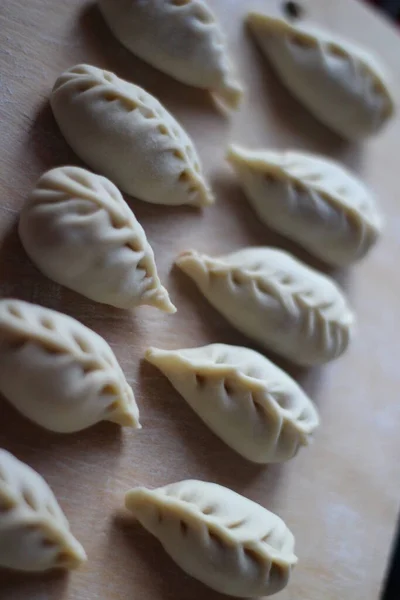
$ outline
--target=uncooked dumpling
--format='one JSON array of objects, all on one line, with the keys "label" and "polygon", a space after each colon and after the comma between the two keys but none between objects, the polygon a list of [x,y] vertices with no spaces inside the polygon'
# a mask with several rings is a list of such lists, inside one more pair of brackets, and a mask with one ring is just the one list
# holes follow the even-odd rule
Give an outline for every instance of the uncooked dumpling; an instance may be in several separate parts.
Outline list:
[{"label": "uncooked dumpling", "polygon": [[27,465],[21,462],[5,450],[0,449],[0,567],[25,571],[37,572],[55,568],[74,569],[80,566],[86,559],[86,554],[80,543],[76,540],[70,531],[70,526],[53,493],[43,478]]},{"label": "uncooked dumpling", "polygon": [[210,90],[229,107],[236,108],[242,96],[242,88],[238,82],[226,48],[225,38],[213,13],[204,0],[147,0],[146,2],[134,0],[99,0],[99,5],[104,16],[113,33],[123,45],[139,57],[183,83]]},{"label": "uncooked dumpling", "polygon": [[216,258],[192,251],[185,252],[176,261],[178,266],[192,278],[206,298],[235,327],[264,346],[298,364],[309,365],[327,362],[341,355],[346,349],[350,341],[353,325],[353,315],[342,293],[332,279],[310,268],[287,253],[273,248],[259,248],[253,247]]},{"label": "uncooked dumpling", "polygon": [[336,266],[344,266],[365,256],[376,241],[382,228],[381,219],[372,194],[361,181],[336,162],[322,157],[295,151],[282,152],[278,151],[253,151],[237,146],[231,146],[228,152],[228,157],[250,202],[263,222],[272,228],[296,241],[312,253],[326,262]]},{"label": "uncooked dumpling", "polygon": [[197,154],[192,142],[184,130],[160,102],[140,87],[121,79],[112,73],[92,66],[82,64],[73,67],[63,73],[55,82],[50,101],[55,117],[64,136],[75,152],[94,170],[110,178],[121,190],[140,199],[153,203],[172,205],[187,204],[201,206],[214,202],[211,192],[205,181]]},{"label": "uncooked dumpling", "polygon": [[357,140],[377,133],[394,114],[394,99],[384,69],[369,52],[322,29],[301,24],[291,24],[281,19],[257,13],[249,13],[248,18],[249,26],[259,45],[268,58],[285,85],[321,121],[342,136],[353,140]]},{"label": "uncooked dumpling", "polygon": [[158,538],[166,551],[179,566],[190,575],[219,592],[236,597],[256,597],[270,595],[279,591],[287,585],[293,568],[297,561],[294,551],[294,537],[285,524],[279,517],[252,501],[228,489],[213,483],[193,480],[187,480],[153,490],[137,487],[126,494],[126,505],[145,528]]},{"label": "uncooked dumpling", "polygon": [[296,455],[300,447],[308,445],[311,435],[318,425],[319,419],[313,404],[293,379],[262,355],[250,349],[222,344],[213,344],[205,347],[176,350],[165,350],[150,348],[146,353],[146,359],[161,370],[205,423],[227,444],[247,459],[257,463],[282,462]]},{"label": "uncooked dumpling", "polygon": [[139,428],[139,413],[133,393],[112,350],[103,338],[73,318],[58,312],[19,300],[3,299],[0,303],[0,391],[18,411],[39,425],[50,430],[62,433],[76,432],[91,426],[100,421],[111,421],[121,425]]},{"label": "uncooked dumpling", "polygon": [[108,179],[77,167],[67,166],[54,169],[44,174],[39,180],[31,196],[22,211],[19,224],[19,234],[27,253],[42,272],[52,279],[96,301],[120,308],[128,309],[140,305],[150,305],[170,313],[176,311],[165,288],[161,284],[158,276],[153,253],[143,230],[118,190]]}]

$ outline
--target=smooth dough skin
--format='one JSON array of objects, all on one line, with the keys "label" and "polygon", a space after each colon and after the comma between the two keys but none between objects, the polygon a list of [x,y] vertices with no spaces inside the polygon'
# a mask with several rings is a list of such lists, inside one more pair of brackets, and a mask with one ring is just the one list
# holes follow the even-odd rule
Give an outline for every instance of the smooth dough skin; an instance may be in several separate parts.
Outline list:
[{"label": "smooth dough skin", "polygon": [[0,449],[0,567],[23,571],[38,572],[56,568],[67,569],[77,569],[86,559],[86,554],[82,546],[71,533],[69,524],[54,495],[44,479],[27,465],[21,462],[7,451]]},{"label": "smooth dough skin", "polygon": [[93,170],[106,176],[123,191],[142,200],[156,204],[206,206],[214,201],[211,191],[205,180],[197,153],[192,141],[181,126],[160,102],[140,87],[121,79],[111,72],[81,63],[62,73],[54,85],[50,101],[55,118],[66,140],[79,157],[87,163]]},{"label": "smooth dough skin", "polygon": [[228,149],[227,158],[235,171],[247,197],[260,219],[270,227],[300,244],[310,252],[327,263],[336,266],[346,266],[364,257],[375,244],[382,230],[382,219],[373,195],[364,184],[339,163],[324,157],[296,151],[252,150],[235,145]]},{"label": "smooth dough skin", "polygon": [[197,414],[224,442],[248,460],[258,463],[269,463],[289,460],[296,455],[300,447],[308,445],[312,434],[319,424],[318,414],[311,401],[295,381],[273,363],[257,352],[247,348],[220,344],[214,344],[203,347],[177,350],[148,349],[145,356],[148,361],[160,369]]},{"label": "smooth dough skin", "polygon": [[237,79],[227,50],[225,37],[213,13],[204,0],[115,0],[99,0],[99,5],[105,19],[116,38],[129,50],[155,67],[182,82],[196,87],[210,90],[224,104],[229,108],[237,108],[242,98],[243,90]]},{"label": "smooth dough skin", "polygon": [[216,258],[193,251],[181,253],[176,262],[177,266],[192,279],[209,302],[237,329],[257,342],[297,364],[308,366],[324,363],[340,356],[349,345],[353,333],[354,317],[343,294],[332,279],[307,266],[288,253],[274,248],[253,247]]},{"label": "smooth dough skin", "polygon": [[140,428],[138,408],[132,391],[112,350],[103,338],[73,318],[58,312],[19,300],[1,299],[0,304],[0,391],[19,412],[40,426],[59,433],[70,433],[80,431],[101,421],[109,421],[125,426]]},{"label": "smooth dough skin", "polygon": [[250,13],[247,18],[250,29],[258,44],[269,60],[282,81],[295,96],[322,122],[342,137],[356,141],[378,133],[382,128],[394,115],[394,95],[383,67],[369,52],[320,28],[299,24],[291,24],[281,19],[257,13]]},{"label": "smooth dough skin", "polygon": [[107,179],[79,167],[66,166],[51,170],[41,177],[21,213],[19,224],[19,233],[23,246],[32,260],[44,274],[53,280],[74,290],[95,301],[123,309],[128,309],[143,305],[153,306],[168,313],[176,312],[167,291],[162,285],[158,276],[153,251],[143,230],[117,188]]},{"label": "smooth dough skin", "polygon": [[153,490],[140,487],[127,492],[125,499],[126,507],[131,510],[140,523],[159,540],[168,554],[183,570],[209,587],[227,595],[245,598],[267,596],[280,591],[288,584],[292,570],[297,561],[294,551],[294,537],[283,521],[276,515],[252,501],[222,486],[202,481],[188,480]]}]

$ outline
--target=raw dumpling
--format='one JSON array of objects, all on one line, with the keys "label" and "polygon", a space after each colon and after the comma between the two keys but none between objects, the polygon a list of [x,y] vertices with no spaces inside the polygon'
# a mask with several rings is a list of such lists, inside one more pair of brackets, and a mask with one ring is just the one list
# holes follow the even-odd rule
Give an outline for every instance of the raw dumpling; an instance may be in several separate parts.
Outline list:
[{"label": "raw dumpling", "polygon": [[228,152],[228,160],[232,165],[247,196],[262,221],[272,228],[296,241],[312,253],[326,262],[336,266],[343,266],[364,257],[377,240],[381,230],[381,220],[373,196],[363,183],[336,162],[321,157],[299,152],[253,151],[236,146],[231,146]]},{"label": "raw dumpling", "polygon": [[352,332],[353,316],[344,297],[332,279],[310,268],[287,253],[273,248],[250,248],[216,258],[192,251],[185,252],[176,261],[178,266],[192,278],[209,302],[224,315],[229,322],[242,332],[266,347],[298,364],[311,365],[326,362],[339,356],[347,349]]},{"label": "raw dumpling", "polygon": [[132,390],[128,384],[113,352],[104,339],[75,319],[58,312],[19,300],[3,299],[0,303],[0,391],[22,414],[44,428],[61,433],[76,432],[91,426],[100,421],[111,421],[121,425],[140,428],[138,420],[139,414]]},{"label": "raw dumpling", "polygon": [[394,100],[382,66],[366,51],[321,29],[300,24],[292,25],[283,20],[256,13],[249,13],[248,18],[249,26],[262,50],[268,57],[280,78],[293,94],[321,121],[340,135],[351,140],[357,140],[377,133],[394,114]]},{"label": "raw dumpling", "polygon": [[0,449],[0,567],[34,572],[55,568],[74,569],[80,566],[86,559],[86,554],[80,543],[76,540],[70,531],[69,524],[50,488],[42,477],[27,465],[21,462],[5,450]]},{"label": "raw dumpling", "polygon": [[41,271],[55,281],[99,302],[126,309],[141,305],[151,305],[170,313],[176,311],[158,277],[153,252],[140,225],[116,187],[107,179],[80,168],[67,166],[54,169],[46,173],[40,178],[32,195],[22,211],[19,224],[20,238],[28,254]]},{"label": "raw dumpling", "polygon": [[64,136],[75,152],[93,169],[107,176],[123,191],[147,202],[170,205],[190,204],[197,206],[207,205],[213,202],[212,194],[202,175],[199,159],[192,142],[184,130],[160,102],[140,87],[119,78],[112,73],[92,66],[82,64],[65,71],[55,82],[50,101],[55,117]]},{"label": "raw dumpling", "polygon": [[204,0],[149,0],[142,2],[135,0],[98,0],[101,10],[113,33],[125,47],[144,60],[180,81],[193,86],[210,90],[229,107],[237,108],[242,96],[242,89],[237,80],[225,46],[225,38],[213,13]]},{"label": "raw dumpling", "polygon": [[300,447],[309,443],[310,436],[319,424],[317,412],[309,399],[293,379],[262,355],[250,349],[222,344],[214,344],[205,347],[167,351],[151,347],[146,353],[146,359],[161,370],[205,423],[227,444],[247,459],[257,463],[284,462],[296,455]]},{"label": "raw dumpling", "polygon": [[270,595],[279,591],[287,585],[293,568],[297,561],[294,551],[294,537],[285,524],[279,517],[252,501],[228,489],[213,483],[193,480],[187,480],[153,490],[135,488],[126,494],[126,505],[145,528],[158,538],[166,551],[179,566],[190,575],[219,592],[236,597],[254,597]]}]

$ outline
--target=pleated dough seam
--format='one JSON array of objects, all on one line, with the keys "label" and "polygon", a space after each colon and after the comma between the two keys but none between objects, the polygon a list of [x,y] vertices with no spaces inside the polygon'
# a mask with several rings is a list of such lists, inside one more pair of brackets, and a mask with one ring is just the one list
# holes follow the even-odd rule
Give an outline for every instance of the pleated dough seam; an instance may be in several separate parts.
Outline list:
[{"label": "pleated dough seam", "polygon": [[[53,328],[53,321],[51,324],[51,328],[37,322],[42,317],[35,318],[35,323],[25,319],[24,314],[17,315],[8,311],[12,326],[9,326],[9,322],[2,323],[5,329],[9,331],[11,339],[11,345],[13,345],[13,339],[16,329],[23,340],[22,346],[31,341],[38,344],[42,344],[53,353],[53,349],[63,351],[60,353],[54,352],[54,354],[68,354],[79,360],[85,359],[85,362],[97,364],[105,371],[115,368],[115,361],[110,358],[110,362],[101,355],[95,354],[89,346],[85,350],[79,341],[80,335],[76,337],[73,333],[71,337],[66,335],[62,330]],[[50,323],[48,315],[43,318]],[[4,316],[0,314],[0,324]],[[49,332],[53,330],[54,336]],[[57,337],[62,339],[57,341]]]},{"label": "pleated dough seam", "polygon": [[[145,235],[143,229],[137,220],[130,215],[120,198],[112,193],[101,181],[101,187],[97,191],[90,187],[84,182],[77,180],[68,173],[64,174],[71,182],[70,184],[68,180],[69,189],[63,189],[61,181],[58,186],[55,181],[49,178],[43,182],[41,182],[41,186],[36,188],[35,193],[37,199],[34,205],[43,204],[51,205],[51,202],[43,202],[38,196],[48,191],[58,192],[62,192],[69,196],[69,200],[82,200],[92,203],[98,208],[104,210],[108,215],[111,228],[116,232],[122,231],[125,227],[128,231],[124,239],[118,240],[114,240],[119,248],[128,247],[133,253],[141,255],[137,262],[136,269],[143,269],[146,274],[145,278],[142,283],[147,280],[145,288],[141,295],[153,295],[162,291],[162,285],[157,273],[154,256],[150,257],[146,255],[146,241],[142,239]],[[101,196],[103,193],[112,199],[103,200]],[[114,202],[121,210],[117,212]],[[134,232],[135,228],[139,228],[139,234]],[[76,194],[77,198],[71,198],[72,194]],[[77,191],[73,190],[76,185]],[[62,202],[67,202],[67,198]]]},{"label": "pleated dough seam", "polygon": [[[233,536],[228,526],[222,524],[208,515],[204,514],[199,507],[193,503],[172,496],[152,494],[152,498],[161,514],[164,508],[172,510],[174,512],[178,522],[182,521],[175,509],[180,509],[184,511],[186,515],[194,521],[203,525],[207,536],[207,542],[212,540],[211,534],[214,530],[225,543],[233,549],[237,549],[241,548],[244,552],[248,551],[252,553],[249,557],[253,562],[257,560],[254,554],[260,559],[273,562],[277,562],[286,566],[290,566],[294,563],[285,560],[281,555],[280,550],[271,546],[264,540],[271,535],[272,530],[268,532],[265,536],[254,541],[240,542]],[[197,508],[191,508],[193,504]],[[237,522],[236,518],[233,526]]]},{"label": "pleated dough seam", "polygon": [[[217,265],[208,259],[202,259],[206,267],[206,272],[208,275],[212,274],[230,279],[230,276],[235,270],[240,272],[240,276],[244,279],[254,297],[256,297],[255,289],[262,294],[266,294],[276,299],[287,311],[291,312],[290,307],[284,295],[280,293],[278,285],[273,281],[268,281],[268,290],[259,285],[264,283],[261,276],[248,269],[221,264]],[[303,297],[308,291],[304,290],[301,292],[289,292],[290,300],[294,303],[294,308],[301,314],[301,309],[305,308],[305,315],[303,319],[297,315],[297,319],[300,323],[307,322],[310,316],[314,314],[322,325],[327,325],[332,333],[337,337],[337,330],[339,330],[341,339],[347,335],[346,329],[348,325],[347,320],[349,319],[339,321],[325,318],[323,311],[336,305],[337,298],[333,297],[332,301],[320,303],[318,306],[310,306]],[[307,337],[312,337],[313,333],[307,327]],[[276,292],[276,294],[269,293],[273,288]],[[343,347],[341,342],[340,347]]]},{"label": "pleated dough seam", "polygon": [[[103,97],[109,101],[119,100],[122,105],[128,113],[137,110],[141,116],[146,121],[157,121],[154,125],[158,132],[162,136],[166,136],[176,145],[169,150],[177,159],[182,161],[182,169],[177,178],[178,185],[190,184],[187,190],[189,194],[198,194],[206,200],[209,195],[212,199],[211,191],[196,169],[200,167],[199,163],[193,161],[189,155],[184,144],[179,143],[179,139],[175,136],[171,126],[168,124],[168,120],[163,118],[164,112],[168,114],[165,108],[160,104],[160,112],[156,108],[147,106],[144,100],[138,98],[131,98],[126,91],[120,88],[117,81],[114,81],[107,71],[103,71],[103,80],[98,77],[89,71],[79,73],[69,69],[64,76],[65,81],[61,83],[58,87],[53,89],[53,92],[58,90],[71,84],[75,85],[80,78],[85,78],[90,86],[84,90],[76,90],[79,95],[98,87],[98,92],[102,92],[99,88],[104,87]],[[159,104],[158,100],[140,88],[149,98]],[[113,91],[107,92],[109,87],[113,87]],[[106,98],[107,94],[112,94],[112,98]],[[138,87],[136,84],[130,84]],[[162,134],[162,130],[166,132]]]},{"label": "pleated dough seam", "polygon": [[280,430],[286,425],[292,426],[295,430],[306,434],[310,432],[312,428],[308,427],[295,416],[291,410],[286,409],[281,406],[276,393],[270,391],[268,384],[261,379],[253,377],[242,372],[233,366],[220,364],[216,365],[193,365],[190,360],[182,356],[178,356],[182,363],[189,367],[193,368],[193,375],[206,377],[210,375],[217,375],[221,377],[221,383],[231,379],[250,394],[250,398],[257,411],[257,404],[263,410],[265,419],[268,419],[268,410],[271,406],[265,407],[264,403],[258,401],[254,398],[254,394],[264,393],[267,398],[266,402],[271,401],[273,410],[275,415],[281,422]]},{"label": "pleated dough seam", "polygon": [[[284,21],[280,19],[269,19],[268,16],[261,13],[251,12],[248,16],[248,21],[251,25],[253,21],[261,24],[268,20],[268,27],[287,41],[290,37],[293,44],[293,39],[298,40],[298,45],[301,45],[318,50],[321,56],[325,54],[346,60],[353,65],[353,70],[356,62],[370,79],[376,91],[382,95],[386,99],[387,103],[382,112],[384,120],[394,114],[394,102],[387,86],[383,78],[381,79],[364,58],[357,53],[352,53],[347,49],[346,45],[340,45],[340,42],[324,40],[320,40],[310,32],[299,30]],[[268,30],[265,35],[268,35]]]},{"label": "pleated dough seam", "polygon": [[346,219],[351,222],[350,217],[354,217],[354,220],[360,229],[364,228],[364,224],[371,229],[371,233],[375,233],[379,228],[377,224],[357,206],[350,206],[345,202],[342,201],[339,195],[335,195],[312,182],[305,181],[306,177],[303,179],[290,173],[281,165],[263,164],[262,158],[259,160],[246,160],[246,163],[250,168],[267,175],[279,173],[281,177],[277,177],[278,180],[293,186],[297,185],[305,190],[309,193],[317,193],[320,199],[336,211],[345,213]]}]

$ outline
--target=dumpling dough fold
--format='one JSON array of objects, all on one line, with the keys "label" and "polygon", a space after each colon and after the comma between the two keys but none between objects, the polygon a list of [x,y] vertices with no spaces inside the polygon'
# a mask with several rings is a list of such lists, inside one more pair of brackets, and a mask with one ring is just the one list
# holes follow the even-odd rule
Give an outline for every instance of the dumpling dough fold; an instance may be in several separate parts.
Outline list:
[{"label": "dumpling dough fold", "polygon": [[373,196],[366,186],[343,166],[324,157],[296,151],[250,150],[236,145],[229,148],[227,158],[234,169],[249,200],[260,219],[270,227],[294,240],[320,259],[334,266],[344,266],[364,257],[376,242],[382,229],[382,219]]},{"label": "dumpling dough fold", "polygon": [[283,589],[289,581],[291,572],[297,561],[294,551],[294,537],[284,522],[277,516],[253,501],[217,484],[193,480],[187,480],[153,490],[140,487],[127,492],[125,499],[126,504],[143,526],[157,538],[174,561],[185,571],[211,588],[228,595],[246,598],[270,595]]},{"label": "dumpling dough fold", "polygon": [[394,114],[394,96],[383,67],[369,52],[318,27],[314,27],[303,24],[291,24],[282,19],[258,13],[249,13],[248,18],[249,27],[261,49],[268,58],[278,75],[291,92],[323,123],[343,137],[352,140],[358,140],[377,133]]},{"label": "dumpling dough fold", "polygon": [[20,238],[28,254],[41,271],[50,278],[93,300],[119,308],[127,309],[142,305],[150,305],[169,313],[176,311],[158,277],[153,251],[141,226],[115,186],[107,179],[79,167],[66,166],[54,169],[44,174],[39,180],[31,196],[22,210],[19,223]]},{"label": "dumpling dough fold", "polygon": [[216,258],[193,251],[183,252],[175,262],[186,274],[190,276],[207,299],[231,324],[243,333],[269,349],[298,364],[309,365],[323,363],[338,357],[346,350],[352,335],[354,317],[345,298],[333,280],[302,263],[286,252],[273,248],[253,247]]},{"label": "dumpling dough fold", "polygon": [[268,463],[285,461],[296,455],[300,447],[308,445],[312,434],[319,423],[318,414],[311,401],[292,378],[259,353],[246,348],[222,344],[213,344],[198,348],[174,350],[148,349],[145,356],[148,361],[160,369],[193,409],[214,433],[245,458],[256,463]]},{"label": "dumpling dough fold", "polygon": [[129,50],[150,64],[180,81],[193,86],[209,90],[228,107],[237,108],[242,96],[242,88],[237,79],[227,50],[225,37],[213,13],[204,0],[148,0],[144,2],[132,0],[99,0],[99,6],[110,28],[118,40]]},{"label": "dumpling dough fold", "polygon": [[6,451],[0,448],[0,567],[31,572],[39,572],[54,568],[75,569],[86,561],[86,552],[70,531],[70,526],[53,493],[43,478],[31,468]]},{"label": "dumpling dough fold", "polygon": [[44,428],[61,433],[77,432],[102,421],[108,421],[139,429],[139,413],[133,393],[111,348],[103,338],[73,318],[58,312],[20,300],[2,299],[0,303],[0,391],[20,413]]},{"label": "dumpling dough fold", "polygon": [[169,205],[189,204],[196,206],[204,206],[213,202],[213,196],[205,180],[197,153],[191,140],[182,127],[158,100],[141,88],[120,78],[108,71],[89,65],[82,64],[74,66],[59,76],[53,88],[50,101],[54,115],[62,133],[77,155],[95,171],[104,175],[126,193],[148,202]]}]

